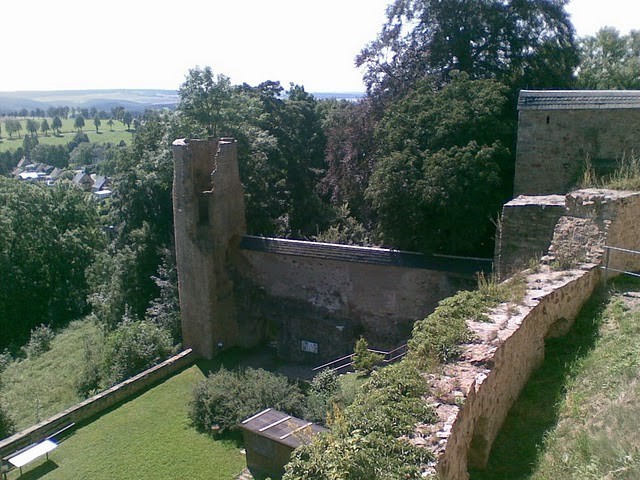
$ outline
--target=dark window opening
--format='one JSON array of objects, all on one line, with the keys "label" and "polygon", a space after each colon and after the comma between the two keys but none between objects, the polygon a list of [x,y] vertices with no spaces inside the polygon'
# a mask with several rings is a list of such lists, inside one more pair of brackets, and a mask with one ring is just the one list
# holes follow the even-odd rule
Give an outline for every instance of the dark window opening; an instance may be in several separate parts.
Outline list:
[{"label": "dark window opening", "polygon": [[548,115],[546,118],[546,124],[550,124],[550,118]]},{"label": "dark window opening", "polygon": [[208,200],[208,196],[201,195],[199,196],[198,213],[199,213],[198,222],[199,225],[209,225],[209,215]]}]

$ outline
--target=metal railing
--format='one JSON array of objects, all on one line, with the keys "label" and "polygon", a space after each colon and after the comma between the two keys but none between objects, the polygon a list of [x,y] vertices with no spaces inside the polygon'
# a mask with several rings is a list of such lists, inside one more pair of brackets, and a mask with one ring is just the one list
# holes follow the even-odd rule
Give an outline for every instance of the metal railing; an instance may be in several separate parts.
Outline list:
[{"label": "metal railing", "polygon": [[622,248],[617,247],[605,246],[605,255],[604,264],[601,268],[605,270],[604,282],[608,281],[607,280],[607,273],[609,271],[623,274],[635,277],[640,277],[640,274],[636,272],[633,272],[617,269],[610,266],[610,255],[611,251],[625,253],[635,255],[640,255],[640,251],[638,251]]},{"label": "metal railing", "polygon": [[[313,368],[312,371],[317,372],[321,371],[325,369],[329,369],[336,373],[342,372],[344,373],[353,368],[353,359],[354,353],[341,357],[332,361]],[[390,351],[385,351],[368,348],[367,350],[371,352],[383,355],[383,358],[379,364],[386,365],[394,362],[404,357],[408,351],[407,343],[405,343],[400,346]]]}]

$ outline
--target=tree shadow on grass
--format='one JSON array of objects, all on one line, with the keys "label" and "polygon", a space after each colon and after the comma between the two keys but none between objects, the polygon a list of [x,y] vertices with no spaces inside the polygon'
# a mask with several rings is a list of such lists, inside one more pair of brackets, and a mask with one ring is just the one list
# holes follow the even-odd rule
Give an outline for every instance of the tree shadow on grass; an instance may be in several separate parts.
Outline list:
[{"label": "tree shadow on grass", "polygon": [[545,343],[545,360],[542,365],[531,377],[511,409],[493,446],[486,470],[470,470],[470,480],[524,480],[530,477],[542,453],[541,448],[545,434],[557,426],[560,403],[565,394],[565,386],[571,377],[572,365],[592,349],[596,341],[602,313],[608,293],[602,288],[585,304],[567,335],[561,338],[548,339]]}]

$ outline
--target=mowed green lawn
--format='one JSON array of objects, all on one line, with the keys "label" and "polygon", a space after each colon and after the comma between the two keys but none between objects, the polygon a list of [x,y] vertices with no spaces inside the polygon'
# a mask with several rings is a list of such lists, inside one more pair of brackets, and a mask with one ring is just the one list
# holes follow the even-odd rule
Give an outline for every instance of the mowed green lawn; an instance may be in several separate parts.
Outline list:
[{"label": "mowed green lawn", "polygon": [[[116,144],[123,140],[127,143],[131,142],[132,133],[126,131],[126,125],[123,125],[119,120],[114,120],[113,131],[110,130],[106,120],[101,120],[101,125],[97,133],[92,119],[85,119],[85,126],[82,131],[87,134],[91,142],[108,142]],[[47,137],[38,129],[38,140],[40,144],[65,145],[72,140],[77,130],[73,127],[74,123],[74,119],[62,119],[62,123],[61,136],[53,136],[53,132],[49,131]],[[26,130],[26,118],[19,118],[22,125],[22,129],[20,133],[21,139],[15,133],[11,140],[6,132],[5,123],[6,118],[0,119],[0,126],[2,130],[0,142],[0,152],[14,150],[22,146],[24,136],[29,133]],[[50,126],[52,122],[52,118],[46,118]],[[39,124],[42,122],[42,118],[36,118]]]},{"label": "mowed green lawn", "polygon": [[37,460],[23,468],[23,476],[16,470],[11,472],[8,479],[96,479],[155,479],[233,479],[246,467],[245,457],[241,452],[242,445],[238,439],[217,439],[198,431],[192,426],[188,417],[188,404],[194,384],[205,377],[206,366],[196,364],[137,397],[102,415],[76,430],[49,455],[49,462],[44,458]]}]

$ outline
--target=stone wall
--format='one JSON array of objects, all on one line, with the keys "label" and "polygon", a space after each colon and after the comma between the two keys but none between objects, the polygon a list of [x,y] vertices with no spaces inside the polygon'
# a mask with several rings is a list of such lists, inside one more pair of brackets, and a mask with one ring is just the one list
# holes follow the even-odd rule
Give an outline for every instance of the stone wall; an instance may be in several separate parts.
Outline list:
[{"label": "stone wall", "polygon": [[184,344],[207,359],[232,346],[252,347],[266,340],[277,340],[280,355],[289,359],[316,362],[349,353],[358,337],[364,334],[372,346],[390,349],[409,336],[413,322],[431,313],[438,301],[461,289],[475,287],[475,271],[491,269],[491,261],[430,256],[427,262],[418,254],[397,251],[253,237],[253,244],[267,244],[271,250],[259,251],[241,247],[246,238],[244,195],[238,171],[236,142],[230,139],[215,140],[176,140],[173,145],[175,169],[174,178],[174,217],[177,267]]},{"label": "stone wall", "polygon": [[167,378],[195,361],[195,354],[190,348],[139,374],[61,412],[7,438],[0,441],[0,459],[31,444],[42,440],[70,423],[78,423],[108,409],[134,395]]},{"label": "stone wall", "polygon": [[[467,322],[478,341],[466,346],[459,362],[445,366],[441,373],[429,377],[432,392],[437,392],[429,401],[435,405],[439,420],[436,425],[418,425],[416,442],[433,450],[438,461],[435,467],[443,479],[460,480],[468,478],[467,467],[484,468],[494,441],[510,408],[531,374],[544,360],[545,338],[566,334],[578,312],[600,282],[604,271],[601,267],[606,260],[605,247],[613,246],[640,251],[640,193],[603,190],[581,190],[567,195],[565,201],[567,209],[555,227],[549,253],[537,270],[526,272],[527,291],[524,300],[517,304],[502,305],[493,311],[488,322]],[[610,255],[609,265],[635,271],[640,270],[639,257],[622,252]]]},{"label": "stone wall", "polygon": [[183,342],[205,358],[210,358],[219,351],[241,343],[242,337],[238,331],[234,285],[229,273],[229,264],[246,229],[243,191],[238,170],[236,141],[231,139],[214,140],[176,140],[173,145],[175,167],[173,193],[176,255],[182,323]]},{"label": "stone wall", "polygon": [[552,239],[555,226],[558,220],[565,212],[565,195],[527,196],[521,195],[507,203],[503,206],[498,234],[495,247],[496,251],[494,269],[500,278],[506,278],[511,273],[524,269],[530,260],[538,260],[547,253]]},{"label": "stone wall", "polygon": [[599,109],[556,110],[526,109],[520,110],[519,117],[514,185],[514,195],[541,195],[566,193],[575,185],[585,162],[589,158],[596,168],[605,169],[610,168],[624,154],[629,154],[633,151],[640,152],[640,114],[638,109]]},{"label": "stone wall", "polygon": [[[253,306],[275,330],[281,355],[291,359],[316,362],[337,357],[352,352],[355,340],[363,334],[372,346],[383,349],[391,349],[410,336],[413,322],[426,316],[434,310],[438,301],[461,290],[476,287],[474,272],[462,273],[337,260],[323,257],[278,254],[241,249],[243,275],[252,280],[266,294],[265,307]],[[303,351],[303,341],[313,343],[311,351]],[[335,245],[334,249],[351,248]]]}]

